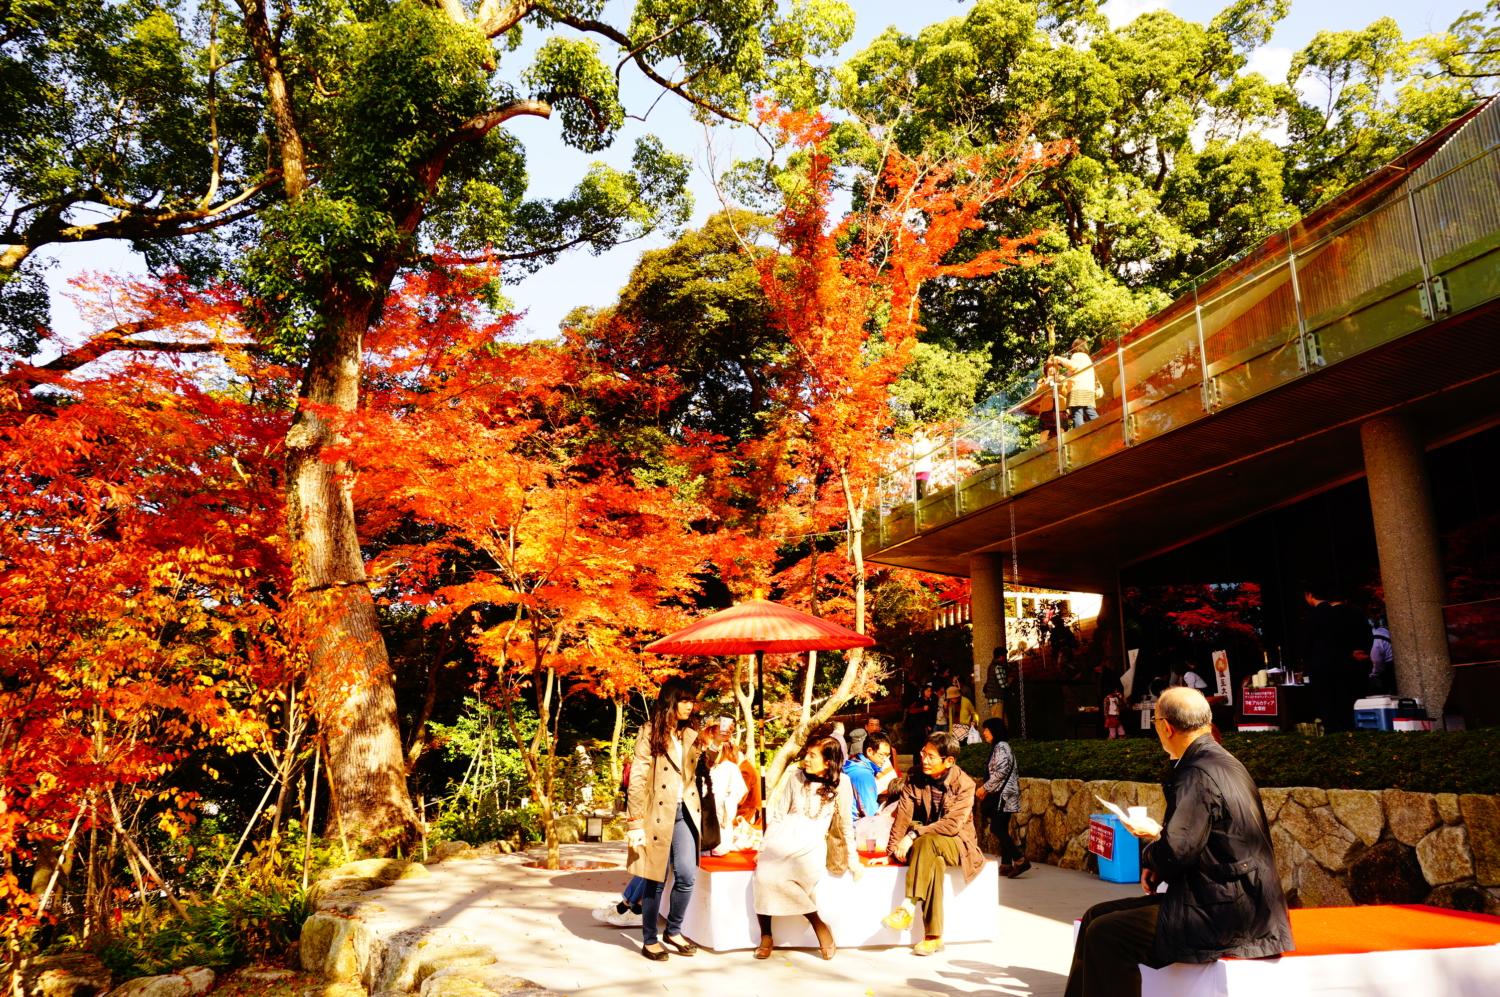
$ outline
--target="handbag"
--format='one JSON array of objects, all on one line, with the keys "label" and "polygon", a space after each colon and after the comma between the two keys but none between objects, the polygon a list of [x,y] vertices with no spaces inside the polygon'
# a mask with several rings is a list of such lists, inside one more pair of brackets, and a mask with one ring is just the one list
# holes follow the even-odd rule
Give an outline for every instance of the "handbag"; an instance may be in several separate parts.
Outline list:
[{"label": "handbag", "polygon": [[969,743],[968,739],[975,729],[971,725],[962,723],[953,723],[948,732],[962,742]]}]

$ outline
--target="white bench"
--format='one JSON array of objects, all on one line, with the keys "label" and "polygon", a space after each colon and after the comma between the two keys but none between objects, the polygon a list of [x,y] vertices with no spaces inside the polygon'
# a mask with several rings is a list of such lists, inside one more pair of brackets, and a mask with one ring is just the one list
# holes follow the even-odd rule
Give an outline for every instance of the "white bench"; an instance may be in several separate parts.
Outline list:
[{"label": "white bench", "polygon": [[1297,909],[1290,912],[1294,943],[1300,952],[1269,960],[1225,959],[1202,965],[1176,964],[1157,970],[1142,966],[1142,997],[1256,997],[1269,993],[1293,995],[1347,995],[1355,992],[1363,997],[1409,997],[1435,995],[1446,997],[1490,997],[1500,991],[1500,919],[1420,906]]},{"label": "white bench", "polygon": [[[876,866],[865,868],[863,877],[857,884],[850,874],[834,879],[825,875],[815,890],[820,916],[831,928],[836,944],[844,948],[910,945],[924,936],[920,904],[912,928],[900,932],[887,928],[880,922],[904,897],[906,866]],[[759,931],[753,905],[751,869],[714,870],[700,868],[684,925],[684,934],[701,946],[716,951],[751,949],[759,943]],[[999,879],[997,862],[988,859],[981,873],[966,885],[959,869],[949,868],[946,873],[943,938],[945,942],[995,941],[998,937]],[[773,937],[779,947],[817,948],[815,935],[804,917],[773,917]]]}]

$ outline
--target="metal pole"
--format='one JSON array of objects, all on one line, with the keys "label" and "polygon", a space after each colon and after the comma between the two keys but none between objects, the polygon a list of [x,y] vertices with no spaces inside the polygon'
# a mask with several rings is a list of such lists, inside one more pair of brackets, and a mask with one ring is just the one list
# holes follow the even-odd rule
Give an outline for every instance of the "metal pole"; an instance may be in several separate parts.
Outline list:
[{"label": "metal pole", "polygon": [[1130,418],[1129,405],[1129,386],[1127,380],[1126,365],[1123,344],[1123,337],[1117,337],[1117,355],[1120,377],[1121,418],[1123,441],[1126,446],[1130,446],[1132,442],[1129,422]]},{"label": "metal pole", "polygon": [[1210,412],[1214,409],[1211,400],[1211,388],[1209,379],[1205,340],[1198,286],[1195,284],[1193,291],[1194,295],[1194,312],[1199,350],[1200,376],[1200,397],[1202,406],[1205,412]]},{"label": "metal pole", "polygon": [[1298,351],[1299,367],[1304,372],[1308,369],[1310,356],[1305,306],[1301,293],[1297,265],[1297,255],[1293,246],[1290,230],[1286,230],[1289,273],[1294,297],[1294,306],[1297,322],[1299,347]]}]

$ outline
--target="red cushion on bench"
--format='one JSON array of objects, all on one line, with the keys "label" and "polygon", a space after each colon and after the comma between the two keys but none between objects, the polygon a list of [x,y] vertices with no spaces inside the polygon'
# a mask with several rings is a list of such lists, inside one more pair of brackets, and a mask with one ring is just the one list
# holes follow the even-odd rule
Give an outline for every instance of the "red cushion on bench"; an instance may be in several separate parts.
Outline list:
[{"label": "red cushion on bench", "polygon": [[1286,954],[1290,956],[1331,955],[1386,951],[1451,948],[1500,944],[1500,918],[1421,905],[1376,905],[1370,906],[1294,909],[1289,912],[1296,951]]},{"label": "red cushion on bench", "polygon": [[756,866],[756,852],[746,850],[731,852],[722,856],[702,855],[699,864],[700,868],[709,871],[740,871],[753,870]]}]

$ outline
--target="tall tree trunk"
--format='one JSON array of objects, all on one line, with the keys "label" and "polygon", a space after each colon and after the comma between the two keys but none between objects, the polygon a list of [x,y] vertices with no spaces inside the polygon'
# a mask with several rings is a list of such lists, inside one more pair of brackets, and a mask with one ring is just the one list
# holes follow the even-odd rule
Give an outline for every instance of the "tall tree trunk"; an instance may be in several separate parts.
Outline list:
[{"label": "tall tree trunk", "polygon": [[625,703],[623,699],[615,699],[613,703],[614,709],[614,717],[610,747],[610,769],[612,784],[617,790],[620,784],[622,776],[620,758],[620,748],[623,735],[625,719]]},{"label": "tall tree trunk", "polygon": [[[816,711],[803,710],[801,721],[767,766],[766,775],[767,794],[772,793],[791,760],[800,752],[810,731],[833,716],[852,698],[855,685],[859,682],[866,664],[863,648],[853,648],[847,652],[845,669],[838,685]],[[862,635],[866,628],[866,590],[862,543],[863,506],[856,500],[846,468],[838,471],[846,503],[848,522],[846,529],[847,553],[853,566],[854,630]]]},{"label": "tall tree trunk", "polygon": [[381,854],[411,845],[418,827],[407,790],[391,669],[368,586],[356,529],[350,468],[345,463],[325,461],[323,450],[337,441],[332,425],[309,405],[352,413],[358,402],[362,337],[377,301],[366,294],[335,298],[329,313],[330,327],[316,338],[304,372],[299,409],[287,437],[287,508],[298,603],[307,632],[310,686],[328,749],[328,776],[335,789],[341,828],[358,850]]}]

